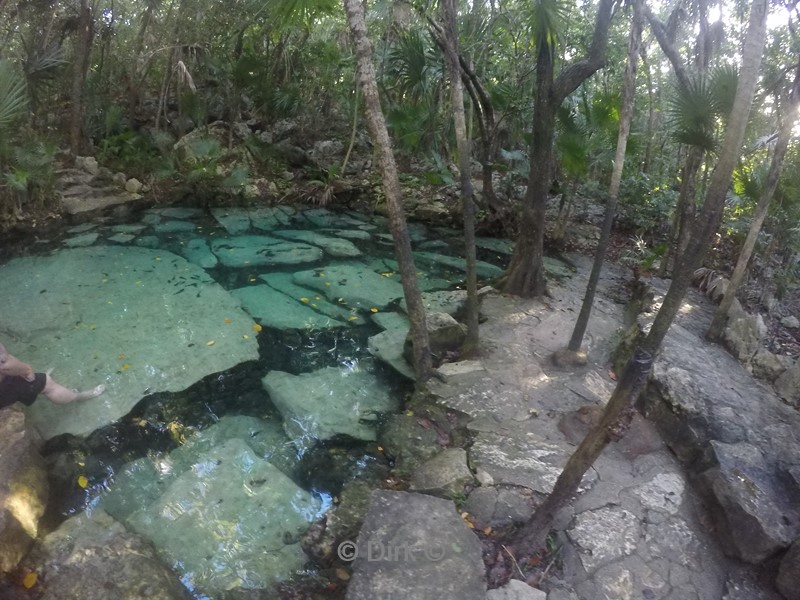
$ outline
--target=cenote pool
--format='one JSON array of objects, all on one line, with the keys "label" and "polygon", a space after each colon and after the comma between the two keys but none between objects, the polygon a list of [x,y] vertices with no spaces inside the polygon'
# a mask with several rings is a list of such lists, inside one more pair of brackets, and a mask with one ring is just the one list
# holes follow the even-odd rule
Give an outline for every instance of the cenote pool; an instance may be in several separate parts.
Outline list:
[{"label": "cenote pool", "polygon": [[[51,529],[70,516],[102,510],[151,542],[196,598],[218,598],[231,589],[267,589],[286,579],[314,572],[300,546],[300,537],[336,500],[345,482],[357,477],[380,485],[393,461],[375,442],[383,417],[399,410],[411,388],[410,369],[400,355],[408,326],[386,218],[281,206],[268,208],[202,210],[176,207],[148,210],[124,222],[102,219],[20,243],[0,269],[1,291],[0,337],[10,351],[38,369],[55,368],[54,377],[73,388],[107,384],[105,395],[76,405],[54,406],[42,397],[29,409],[29,418],[43,434],[51,488],[44,529]],[[454,312],[464,298],[456,290],[463,278],[462,237],[459,231],[409,224],[420,280],[430,310]],[[511,248],[504,240],[479,239],[480,279],[489,280],[501,274]]]}]

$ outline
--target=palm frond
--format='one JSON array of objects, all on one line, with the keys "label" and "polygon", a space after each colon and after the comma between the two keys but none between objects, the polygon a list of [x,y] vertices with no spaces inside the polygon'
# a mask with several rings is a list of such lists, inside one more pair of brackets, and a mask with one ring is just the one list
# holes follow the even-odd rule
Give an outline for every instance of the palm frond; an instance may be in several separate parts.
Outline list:
[{"label": "palm frond", "polygon": [[528,15],[530,35],[533,43],[538,49],[544,46],[552,50],[559,42],[567,28],[569,13],[569,5],[563,0],[534,0],[529,6],[529,11]]},{"label": "palm frond", "polygon": [[714,151],[717,144],[716,135],[716,112],[714,108],[715,99],[709,85],[702,79],[693,79],[688,87],[676,86],[673,93],[667,101],[668,123],[672,130],[674,138],[681,143],[702,148],[707,151]]},{"label": "palm frond", "polygon": [[738,83],[738,70],[733,66],[728,65],[713,68],[708,76],[710,98],[712,98],[714,112],[725,118],[731,113]]},{"label": "palm frond", "polygon": [[0,130],[4,129],[14,122],[24,114],[28,105],[25,80],[21,73],[8,61],[0,60]]}]

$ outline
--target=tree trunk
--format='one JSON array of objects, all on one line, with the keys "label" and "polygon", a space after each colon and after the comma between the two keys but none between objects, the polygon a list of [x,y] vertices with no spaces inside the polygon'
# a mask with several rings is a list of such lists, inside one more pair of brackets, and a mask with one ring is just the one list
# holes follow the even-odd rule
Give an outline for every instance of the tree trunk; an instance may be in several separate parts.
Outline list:
[{"label": "tree trunk", "polygon": [[675,261],[679,260],[686,249],[694,220],[696,211],[696,194],[697,174],[703,160],[704,151],[698,147],[694,146],[689,149],[683,172],[683,179],[676,207],[677,219],[677,231],[675,247]]},{"label": "tree trunk", "polygon": [[747,121],[754,94],[766,36],[767,0],[754,0],[742,54],[742,64],[735,99],[716,167],[712,176],[701,215],[694,227],[687,251],[676,266],[674,277],[650,331],[627,365],[605,409],[598,425],[592,429],[569,460],[556,482],[553,491],[524,526],[515,534],[512,543],[519,557],[525,552],[533,552],[543,544],[556,513],[574,495],[583,476],[609,442],[623,434],[635,401],[651,370],[653,359],[661,345],[681,305],[694,271],[701,262],[719,225],[733,170],[739,158]]},{"label": "tree trunk", "polygon": [[779,181],[788,147],[796,119],[797,106],[800,99],[800,71],[798,71],[785,119],[780,126],[777,140],[766,181],[757,205],[754,217],[743,247],[740,253],[728,286],[721,302],[717,308],[706,336],[710,341],[716,341],[720,339],[728,318],[728,314],[738,289],[744,278],[747,267]]},{"label": "tree trunk", "polygon": [[568,351],[579,352],[588,324],[595,294],[609,242],[615,216],[628,139],[633,112],[636,82],[636,74],[642,30],[641,7],[641,0],[634,0],[626,67],[623,84],[618,137],[603,225],[581,309],[568,345]]},{"label": "tree trunk", "polygon": [[360,0],[344,0],[344,6],[357,60],[358,78],[362,89],[367,126],[376,148],[381,168],[384,190],[389,211],[389,218],[407,306],[413,345],[414,367],[418,382],[423,382],[429,378],[432,370],[430,349],[424,309],[418,285],[409,236],[402,205],[398,175],[390,140],[381,108],[370,43],[367,34],[363,5]]},{"label": "tree trunk", "polygon": [[545,40],[539,41],[536,68],[537,87],[534,107],[528,188],[522,204],[522,212],[518,238],[507,272],[504,288],[506,292],[526,297],[537,297],[547,295],[546,282],[543,265],[543,253],[545,222],[545,211],[551,180],[554,154],[553,147],[556,109],[579,85],[603,66],[614,0],[600,0],[591,46],[585,58],[564,68],[554,81],[554,48]]},{"label": "tree trunk", "polygon": [[87,0],[81,0],[78,21],[75,49],[74,69],[72,78],[70,123],[69,130],[70,150],[75,154],[80,154],[84,148],[84,97],[85,85],[90,62],[92,43],[94,32],[92,11]]},{"label": "tree trunk", "polygon": [[457,145],[464,231],[466,266],[466,284],[467,292],[466,313],[467,335],[461,354],[470,355],[477,350],[479,340],[475,232],[475,212],[471,174],[471,155],[470,142],[467,133],[460,65],[459,64],[459,46],[455,0],[442,0],[441,4],[443,9],[446,53],[451,89],[451,100]]}]

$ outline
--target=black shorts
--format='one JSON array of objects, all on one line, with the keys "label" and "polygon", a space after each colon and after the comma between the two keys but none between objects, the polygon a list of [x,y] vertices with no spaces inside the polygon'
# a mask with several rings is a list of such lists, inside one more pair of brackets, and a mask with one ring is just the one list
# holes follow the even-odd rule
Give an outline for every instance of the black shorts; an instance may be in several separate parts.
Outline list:
[{"label": "black shorts", "polygon": [[20,402],[28,406],[32,404],[45,387],[46,383],[46,373],[35,373],[33,381],[27,381],[25,378],[17,376],[4,376],[0,383],[0,408],[4,408],[16,402]]}]

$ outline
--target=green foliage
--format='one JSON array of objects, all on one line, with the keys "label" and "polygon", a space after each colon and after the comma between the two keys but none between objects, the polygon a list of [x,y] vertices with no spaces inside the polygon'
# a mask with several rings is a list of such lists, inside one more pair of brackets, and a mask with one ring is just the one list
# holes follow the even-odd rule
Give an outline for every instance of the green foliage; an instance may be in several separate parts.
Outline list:
[{"label": "green foliage", "polygon": [[166,134],[167,140],[161,140],[161,147],[157,140],[130,130],[124,130],[105,137],[100,141],[96,154],[100,163],[115,171],[121,171],[138,178],[146,178],[154,172],[163,171],[166,166],[171,166],[171,153],[172,139]]},{"label": "green foliage", "polygon": [[677,200],[678,192],[653,179],[646,174],[640,173],[623,179],[620,186],[618,223],[623,227],[643,235],[658,229],[664,224],[670,221],[673,208]]},{"label": "green foliage", "polygon": [[11,62],[0,60],[0,132],[8,128],[16,121],[21,118],[27,109],[27,98],[25,81],[22,75]]},{"label": "green foliage", "polygon": [[712,70],[707,78],[691,78],[689,87],[676,86],[668,101],[668,123],[672,129],[675,140],[681,143],[701,148],[709,152],[714,152],[717,147],[721,122],[730,113],[738,79],[737,71],[732,67],[719,67]]},{"label": "green foliage", "polygon": [[535,0],[526,6],[530,38],[537,49],[546,48],[552,53],[568,28],[569,20],[569,4],[563,0]]}]

